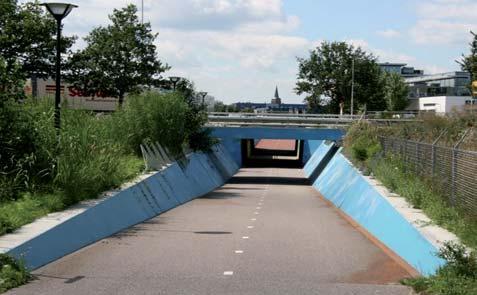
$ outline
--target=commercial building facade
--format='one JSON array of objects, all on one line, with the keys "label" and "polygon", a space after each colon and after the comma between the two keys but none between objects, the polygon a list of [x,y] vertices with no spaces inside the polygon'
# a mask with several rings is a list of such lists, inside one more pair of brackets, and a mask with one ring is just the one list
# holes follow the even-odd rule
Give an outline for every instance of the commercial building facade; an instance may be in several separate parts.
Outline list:
[{"label": "commercial building facade", "polygon": [[406,78],[405,81],[409,88],[409,97],[410,99],[422,97],[443,96],[471,96],[470,83],[471,85],[471,76],[469,72],[456,71],[454,72],[450,72],[430,75],[426,75],[418,77]]}]

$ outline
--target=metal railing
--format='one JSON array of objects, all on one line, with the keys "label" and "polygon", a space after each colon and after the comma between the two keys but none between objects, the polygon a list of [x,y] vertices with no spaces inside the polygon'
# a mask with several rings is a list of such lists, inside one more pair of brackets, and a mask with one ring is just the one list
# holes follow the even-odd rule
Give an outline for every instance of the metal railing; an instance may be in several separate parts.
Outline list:
[{"label": "metal railing", "polygon": [[349,125],[356,121],[365,120],[379,124],[386,124],[416,121],[416,119],[400,118],[382,119],[378,119],[371,115],[362,114],[358,115],[320,114],[304,114],[282,113],[227,113],[209,112],[208,117],[209,125],[238,125],[242,126],[265,125],[294,126],[313,127],[320,126],[334,128],[341,128]]},{"label": "metal railing", "polygon": [[434,188],[441,192],[451,206],[457,207],[464,211],[468,216],[477,217],[477,152],[458,149],[463,139],[457,143],[454,147],[445,147],[437,145],[438,139],[433,144],[393,138],[379,137],[380,141],[385,153],[390,153],[398,156],[403,160],[405,169],[408,169],[412,172],[429,180]]}]

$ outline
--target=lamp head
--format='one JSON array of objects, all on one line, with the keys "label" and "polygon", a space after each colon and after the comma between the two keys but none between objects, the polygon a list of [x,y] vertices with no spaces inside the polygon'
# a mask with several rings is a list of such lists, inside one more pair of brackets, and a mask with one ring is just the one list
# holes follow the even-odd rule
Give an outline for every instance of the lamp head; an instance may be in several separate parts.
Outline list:
[{"label": "lamp head", "polygon": [[170,79],[169,80],[174,83],[176,83],[182,78],[173,76],[168,78]]},{"label": "lamp head", "polygon": [[77,5],[66,3],[42,3],[41,5],[46,7],[52,16],[53,15],[56,20],[61,20],[67,16],[72,10],[74,8],[78,7]]}]

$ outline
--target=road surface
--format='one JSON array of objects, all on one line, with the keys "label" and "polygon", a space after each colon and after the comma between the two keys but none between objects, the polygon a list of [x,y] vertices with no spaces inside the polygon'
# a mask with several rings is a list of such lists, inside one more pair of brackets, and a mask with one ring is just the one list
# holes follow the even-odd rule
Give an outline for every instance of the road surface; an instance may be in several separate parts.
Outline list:
[{"label": "road surface", "polygon": [[109,238],[105,239],[43,267],[34,272],[37,279],[25,286],[12,290],[8,294],[169,294],[368,294],[405,295],[413,293],[408,288],[399,284],[399,280],[410,276],[410,270],[389,255],[332,207],[303,179],[301,169],[260,168],[256,169],[242,169],[228,184],[202,198],[195,200]]}]

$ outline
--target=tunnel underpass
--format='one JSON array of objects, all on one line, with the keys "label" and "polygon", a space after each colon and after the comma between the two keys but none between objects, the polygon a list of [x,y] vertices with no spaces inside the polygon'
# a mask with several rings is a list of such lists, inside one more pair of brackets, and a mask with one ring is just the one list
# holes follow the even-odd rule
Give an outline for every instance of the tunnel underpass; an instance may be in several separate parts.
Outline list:
[{"label": "tunnel underpass", "polygon": [[265,167],[288,168],[303,168],[304,140],[273,139],[244,139],[241,141],[242,157],[242,162],[244,167]]}]

